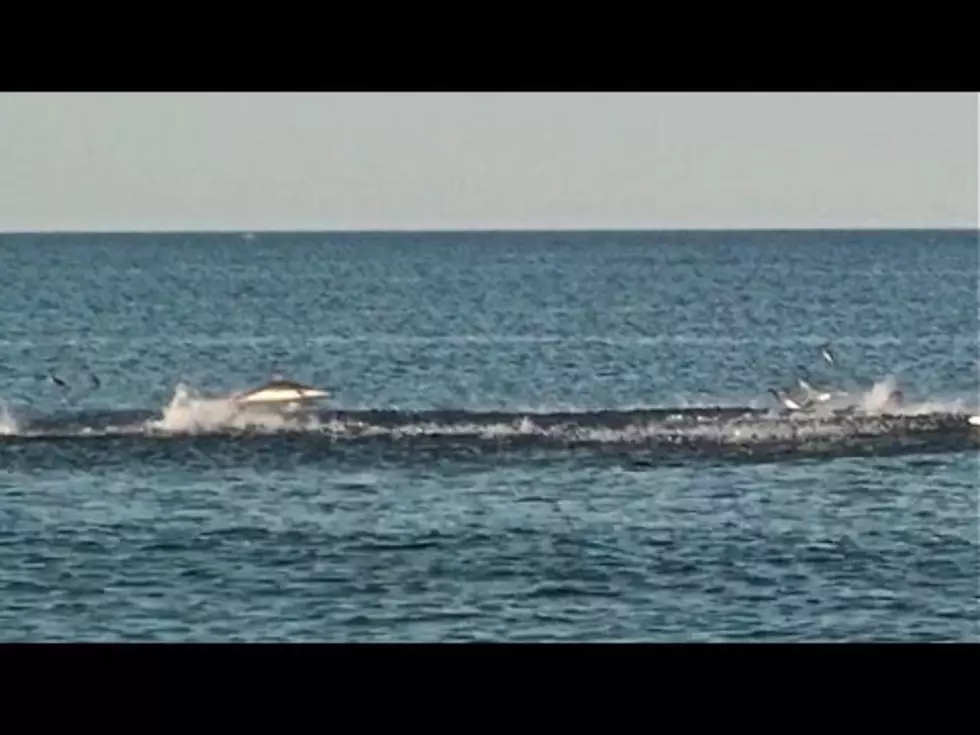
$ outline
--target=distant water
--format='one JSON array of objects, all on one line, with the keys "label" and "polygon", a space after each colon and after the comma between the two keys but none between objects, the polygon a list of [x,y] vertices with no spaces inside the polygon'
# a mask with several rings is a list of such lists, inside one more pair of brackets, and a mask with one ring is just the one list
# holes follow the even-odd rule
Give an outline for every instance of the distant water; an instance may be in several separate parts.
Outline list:
[{"label": "distant water", "polygon": [[[327,640],[978,640],[980,430],[966,422],[979,409],[978,233],[972,232],[770,232],[326,234],[25,235],[0,237],[0,640]],[[220,394],[259,384],[274,371],[335,393],[314,416],[238,416]],[[799,374],[849,392],[850,412],[821,411],[814,417],[783,417],[767,388],[794,389]],[[905,396],[899,407],[884,401],[896,386]],[[821,358],[822,344],[831,343],[835,364]]]}]

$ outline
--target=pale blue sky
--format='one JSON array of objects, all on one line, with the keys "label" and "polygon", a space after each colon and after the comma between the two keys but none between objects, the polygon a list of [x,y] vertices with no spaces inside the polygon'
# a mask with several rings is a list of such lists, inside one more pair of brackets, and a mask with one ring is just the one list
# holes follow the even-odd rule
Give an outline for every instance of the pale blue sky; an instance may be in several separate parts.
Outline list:
[{"label": "pale blue sky", "polygon": [[316,94],[46,94],[0,93],[0,231],[70,230],[459,229],[473,228],[976,227],[978,206],[978,103],[976,94],[576,94],[572,93]]}]

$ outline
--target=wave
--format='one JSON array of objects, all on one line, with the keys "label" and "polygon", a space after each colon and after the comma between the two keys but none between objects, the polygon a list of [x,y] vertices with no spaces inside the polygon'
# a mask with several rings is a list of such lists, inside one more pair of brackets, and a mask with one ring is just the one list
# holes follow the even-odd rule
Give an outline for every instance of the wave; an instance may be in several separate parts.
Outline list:
[{"label": "wave", "polygon": [[662,454],[799,453],[958,451],[980,447],[980,431],[967,420],[974,413],[961,402],[918,403],[890,413],[884,400],[895,387],[889,379],[873,386],[849,412],[829,409],[809,415],[784,415],[774,410],[742,406],[661,407],[622,410],[541,412],[527,411],[480,411],[435,409],[420,411],[328,409],[292,415],[269,410],[242,410],[226,399],[204,396],[181,384],[163,410],[125,410],[18,416],[0,404],[0,444],[34,441],[91,441],[112,437],[128,437],[156,441],[201,435],[232,440],[268,436],[299,436],[306,440],[323,438],[331,442],[396,444],[402,446],[477,446],[499,448],[514,446],[640,448]]}]

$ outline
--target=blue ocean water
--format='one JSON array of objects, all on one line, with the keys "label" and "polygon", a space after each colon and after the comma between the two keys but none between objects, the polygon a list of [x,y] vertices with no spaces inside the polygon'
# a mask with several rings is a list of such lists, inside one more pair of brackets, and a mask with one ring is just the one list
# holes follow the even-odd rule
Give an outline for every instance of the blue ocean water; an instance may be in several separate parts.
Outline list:
[{"label": "blue ocean water", "polygon": [[[980,434],[965,418],[978,410],[978,232],[823,232],[307,233],[0,235],[0,640],[304,641],[595,640],[978,640],[978,453]],[[321,412],[303,416],[242,415],[219,396],[263,383],[273,371],[334,393]],[[800,375],[848,391],[851,411],[785,417],[768,388],[794,389]],[[897,385],[904,395],[900,406],[880,401]],[[819,353],[829,342],[834,363]]]}]

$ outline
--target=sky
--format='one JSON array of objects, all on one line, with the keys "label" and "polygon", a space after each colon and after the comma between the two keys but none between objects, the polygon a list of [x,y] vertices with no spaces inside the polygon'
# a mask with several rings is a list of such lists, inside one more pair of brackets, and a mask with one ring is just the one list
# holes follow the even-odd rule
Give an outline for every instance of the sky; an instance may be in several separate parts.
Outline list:
[{"label": "sky", "polygon": [[0,232],[68,231],[554,229],[978,227],[978,98],[977,94],[641,93],[0,93]]}]

